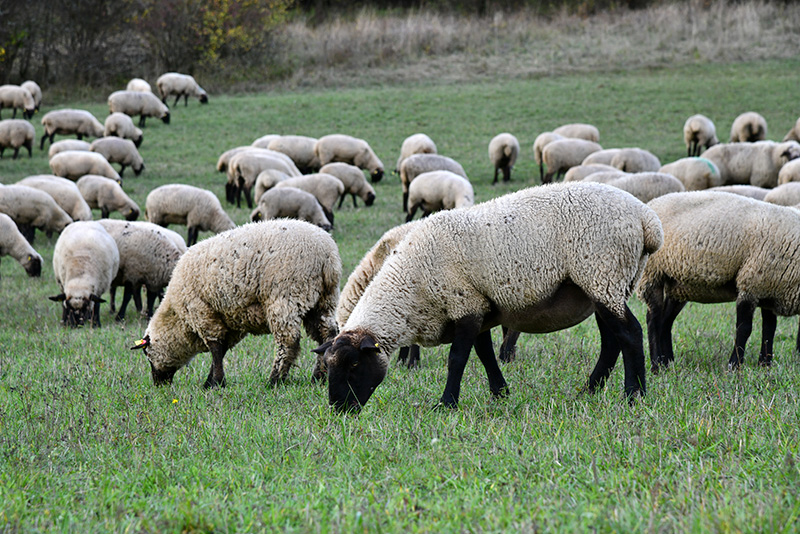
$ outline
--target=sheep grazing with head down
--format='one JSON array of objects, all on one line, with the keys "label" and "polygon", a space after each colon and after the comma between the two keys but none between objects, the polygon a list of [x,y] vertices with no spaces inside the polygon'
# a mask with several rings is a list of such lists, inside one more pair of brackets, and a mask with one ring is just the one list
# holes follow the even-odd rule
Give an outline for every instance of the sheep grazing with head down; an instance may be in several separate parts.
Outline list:
[{"label": "sheep grazing with head down", "polygon": [[325,215],[332,227],[334,222],[334,215],[333,210],[336,203],[344,194],[344,185],[339,179],[331,175],[320,173],[295,177],[291,177],[276,184],[275,188],[288,187],[294,187],[312,194],[317,200],[322,208]]},{"label": "sheep grazing with head down", "polygon": [[274,140],[283,136],[276,134],[266,134],[256,139],[251,143],[250,147],[263,148],[268,148],[269,144]]},{"label": "sheep grazing with head down", "polygon": [[532,147],[534,154],[534,159],[540,170],[540,181],[543,181],[544,177],[544,165],[542,157],[542,153],[545,146],[550,143],[560,139],[564,139],[564,136],[551,132],[543,132],[537,136]]},{"label": "sheep grazing with head down", "polygon": [[650,172],[656,172],[661,168],[661,163],[657,156],[644,149],[634,147],[620,149],[611,160],[610,165],[619,169],[625,172],[633,173]]},{"label": "sheep grazing with head down", "polygon": [[[150,321],[143,337],[133,348],[143,348],[150,363],[154,384],[170,383],[176,371],[187,364],[198,352],[211,352],[213,363],[204,387],[226,386],[223,361],[225,354],[248,334],[271,334],[278,345],[269,380],[272,385],[285,380],[300,351],[301,324],[314,341],[323,344],[337,333],[335,314],[342,268],[337,246],[327,233],[306,222],[289,220],[278,220],[248,224],[206,240],[190,248],[179,260],[163,300]],[[315,379],[324,378],[324,370],[317,361],[312,374]]]},{"label": "sheep grazing with head down", "polygon": [[10,119],[0,120],[0,157],[1,159],[6,148],[12,148],[14,151],[12,159],[16,159],[19,153],[20,147],[25,147],[29,153],[29,158],[32,158],[32,148],[34,144],[35,136],[35,131],[33,126],[26,120]]},{"label": "sheep grazing with head down", "polygon": [[329,402],[338,409],[360,409],[385,377],[390,354],[399,346],[451,344],[447,383],[440,402],[447,407],[458,404],[461,378],[473,345],[486,370],[492,394],[503,395],[507,388],[493,351],[490,329],[498,324],[523,332],[545,333],[571,327],[595,313],[602,339],[599,359],[587,385],[591,392],[604,385],[621,351],[625,364],[625,391],[630,399],[645,392],[645,369],[641,327],[626,304],[649,256],[659,248],[663,239],[660,222],[652,210],[629,194],[604,184],[572,183],[530,188],[463,209],[442,211],[424,220],[401,241],[363,293],[336,339],[314,350],[323,354],[328,370]]},{"label": "sheep grazing with head down", "polygon": [[338,207],[341,208],[347,194],[352,195],[353,207],[357,207],[356,198],[358,196],[363,200],[366,206],[371,206],[374,202],[376,195],[375,189],[367,182],[363,173],[358,167],[345,163],[337,162],[326,164],[320,169],[320,173],[325,173],[333,176],[339,179],[343,184],[345,189],[339,201]]},{"label": "sheep grazing with head down", "polygon": [[190,247],[197,242],[199,231],[211,231],[215,233],[220,233],[234,228],[235,224],[224,210],[215,194],[207,190],[184,184],[167,184],[154,189],[147,195],[145,215],[149,222],[166,227],[170,224],[179,224],[188,226],[187,243]]},{"label": "sheep grazing with head down", "polygon": [[0,85],[0,116],[3,108],[9,108],[13,109],[12,119],[16,117],[17,109],[21,109],[24,120],[33,117],[36,108],[33,97],[27,89],[17,85],[5,84],[7,85]]},{"label": "sheep grazing with head down", "polygon": [[78,140],[82,140],[84,136],[100,138],[104,136],[104,126],[89,111],[77,109],[62,109],[49,112],[42,117],[41,123],[44,128],[44,133],[40,142],[40,149],[43,150],[45,141],[48,140],[52,144],[56,134],[65,135],[76,135]]},{"label": "sheep grazing with head down", "polygon": [[39,277],[41,273],[42,258],[33,248],[19,231],[13,220],[6,214],[0,212],[0,258],[3,256],[10,256],[16,260],[25,270],[29,277]]},{"label": "sheep grazing with head down", "polygon": [[160,76],[156,82],[163,103],[166,104],[166,100],[171,94],[176,96],[173,106],[178,104],[179,98],[184,97],[185,106],[188,106],[188,96],[197,97],[199,101],[202,105],[208,103],[208,96],[205,90],[201,88],[194,78],[190,75],[173,72],[169,72]]},{"label": "sheep grazing with head down", "polygon": [[38,112],[40,108],[42,100],[42,92],[41,88],[35,81],[31,80],[27,80],[19,86],[28,90],[33,98],[34,102],[34,111]]},{"label": "sheep grazing with head down", "polygon": [[16,184],[41,190],[50,195],[59,206],[75,221],[85,221],[92,220],[92,214],[91,209],[83,197],[75,182],[64,178],[53,175],[35,175],[24,178]]},{"label": "sheep grazing with head down", "polygon": [[126,220],[131,221],[135,220],[139,217],[140,209],[138,205],[125,193],[117,182],[104,176],[88,174],[77,180],[76,184],[81,194],[91,209],[101,209],[101,218],[108,218],[111,212],[118,211]]},{"label": "sheep grazing with head down", "polygon": [[153,93],[134,91],[117,91],[108,96],[109,113],[113,113],[118,112],[126,114],[132,117],[137,115],[141,116],[137,125],[141,128],[145,127],[145,122],[147,117],[154,117],[160,119],[166,124],[170,124],[170,115],[169,108]]},{"label": "sheep grazing with head down", "polygon": [[699,156],[703,148],[707,149],[719,143],[713,121],[707,117],[701,114],[697,114],[688,118],[685,123],[683,129],[684,141],[687,148],[687,157]]},{"label": "sheep grazing with head down", "polygon": [[143,140],[143,132],[133,124],[131,117],[123,113],[115,112],[108,115],[105,121],[104,128],[104,137],[115,136],[133,141],[137,148],[140,146]]},{"label": "sheep grazing with head down", "polygon": [[496,136],[490,141],[488,151],[490,159],[494,167],[494,177],[493,184],[497,183],[498,179],[498,172],[502,171],[504,183],[510,181],[511,177],[511,171],[519,154],[520,148],[519,142],[515,136],[509,133],[501,133]]},{"label": "sheep grazing with head down", "polygon": [[294,187],[275,187],[262,194],[257,206],[250,216],[252,222],[282,218],[298,219],[315,225],[326,231],[332,230],[332,224],[326,216],[321,205],[313,194]]},{"label": "sheep grazing with head down", "polygon": [[289,157],[282,153],[266,149],[251,147],[246,150],[235,153],[230,158],[227,165],[226,200],[230,203],[235,203],[240,208],[242,192],[244,194],[248,207],[252,208],[253,204],[252,192],[259,174],[264,170],[271,169],[278,171],[291,177],[303,175]]},{"label": "sheep grazing with head down", "polygon": [[408,205],[409,189],[411,182],[419,175],[426,172],[441,170],[446,170],[467,178],[466,172],[460,163],[451,158],[436,154],[415,154],[405,159],[401,165],[400,170],[400,178],[403,195],[402,200],[403,211],[407,212]]},{"label": "sheep grazing with head down", "polygon": [[723,185],[738,184],[747,184],[755,186],[771,188],[777,186],[779,171],[785,164],[794,159],[800,158],[800,144],[794,141],[778,143],[771,141],[763,141],[752,143],[736,143],[720,144],[708,149],[703,156],[714,163],[719,170]]},{"label": "sheep grazing with head down", "polygon": [[121,182],[121,177],[102,154],[90,151],[79,151],[67,150],[56,154],[48,161],[53,174],[75,181],[81,177],[88,174],[99,175],[104,176],[118,182]]},{"label": "sheep grazing with head down", "polygon": [[433,154],[437,154],[437,147],[431,138],[427,135],[423,133],[416,133],[406,138],[401,145],[400,155],[396,164],[395,173],[399,173],[400,167],[403,161],[410,156],[416,154],[425,154],[423,153]]},{"label": "sheep grazing with head down", "polygon": [[409,204],[406,222],[411,221],[418,209],[422,209],[424,218],[437,211],[468,207],[474,205],[474,192],[471,184],[468,179],[449,171],[433,171],[418,175],[409,187]]},{"label": "sheep grazing with head down", "polygon": [[755,112],[746,112],[736,117],[732,124],[730,138],[730,143],[741,142],[753,142],[765,140],[767,132],[767,123],[765,118],[761,115]]},{"label": "sheep grazing with head down", "polygon": [[296,135],[286,135],[282,136],[278,136],[267,144],[265,148],[288,155],[302,174],[309,174],[318,172],[321,166],[317,157],[314,151],[317,139],[312,137]]},{"label": "sheep grazing with head down", "polygon": [[351,164],[368,171],[369,171],[372,183],[380,182],[384,174],[384,165],[367,142],[362,139],[342,134],[331,134],[319,138],[314,150],[321,166],[334,162],[342,162]]},{"label": "sheep grazing with head down", "polygon": [[0,213],[5,213],[14,220],[20,231],[31,244],[34,240],[35,228],[51,233],[61,233],[73,220],[55,201],[48,193],[34,188],[21,185],[0,186]]},{"label": "sheep grazing with head down", "polygon": [[602,150],[601,146],[595,142],[577,138],[566,138],[553,141],[545,146],[542,152],[542,159],[548,171],[541,182],[546,183],[550,183],[555,179],[564,174],[571,168],[582,164],[586,157],[594,152]]},{"label": "sheep grazing with head down", "polygon": [[109,163],[118,163],[121,167],[119,172],[120,178],[126,167],[130,166],[133,170],[136,176],[140,175],[145,167],[143,159],[136,147],[135,143],[130,140],[117,137],[106,137],[95,140],[90,146],[90,150],[103,155]]}]

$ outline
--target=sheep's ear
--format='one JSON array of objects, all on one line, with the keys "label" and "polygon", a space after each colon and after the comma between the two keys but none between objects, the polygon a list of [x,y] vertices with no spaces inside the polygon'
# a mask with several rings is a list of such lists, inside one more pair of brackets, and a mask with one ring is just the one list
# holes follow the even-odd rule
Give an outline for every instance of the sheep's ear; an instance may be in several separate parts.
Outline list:
[{"label": "sheep's ear", "polygon": [[107,301],[96,295],[92,294],[91,296],[90,294],[90,300],[97,303],[104,303]]},{"label": "sheep's ear", "polygon": [[312,353],[313,352],[320,355],[325,353],[330,346],[332,346],[333,341],[331,340],[324,343],[318,347],[314,349],[312,349]]},{"label": "sheep's ear", "polygon": [[66,300],[66,295],[63,293],[60,294],[55,296],[51,296],[47,298],[52,301],[57,302],[62,302]]},{"label": "sheep's ear", "polygon": [[150,340],[149,335],[147,335],[143,338],[136,341],[134,346],[129,348],[131,350],[143,349],[150,346]]},{"label": "sheep's ear", "polygon": [[370,336],[365,336],[361,343],[359,347],[360,350],[367,350],[378,351],[379,347],[378,343]]}]

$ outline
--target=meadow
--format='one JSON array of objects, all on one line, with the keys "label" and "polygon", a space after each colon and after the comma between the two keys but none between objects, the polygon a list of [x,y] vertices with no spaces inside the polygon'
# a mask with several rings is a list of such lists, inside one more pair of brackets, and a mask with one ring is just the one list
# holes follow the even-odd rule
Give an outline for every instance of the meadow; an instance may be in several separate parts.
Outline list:
[{"label": "meadow", "polygon": [[[147,322],[130,311],[124,323],[116,323],[103,304],[101,329],[67,329],[59,324],[60,309],[46,297],[58,293],[51,264],[55,239],[38,232],[34,245],[44,258],[42,278],[32,279],[9,257],[0,262],[0,532],[527,532],[550,531],[641,532],[793,532],[800,529],[800,364],[794,351],[797,318],[779,318],[774,364],[766,370],[755,365],[760,329],[756,323],[741,371],[726,370],[734,332],[734,304],[688,305],[675,324],[676,364],[648,380],[648,397],[631,406],[623,398],[621,365],[614,371],[605,389],[591,396],[579,392],[596,360],[600,341],[593,318],[564,332],[521,336],[516,361],[501,366],[511,391],[506,399],[491,399],[481,364],[473,355],[467,367],[458,410],[433,409],[444,387],[448,347],[423,348],[421,367],[412,371],[393,364],[385,381],[359,416],[334,414],[327,405],[327,389],[310,384],[313,341],[303,338],[303,356],[285,384],[272,388],[266,383],[275,349],[270,336],[245,338],[226,358],[227,388],[207,391],[201,387],[211,358],[202,353],[166,387],[154,388],[145,356],[128,348],[143,334]],[[596,124],[605,147],[641,146],[668,163],[685,155],[681,128],[686,117],[700,111],[713,119],[723,140],[736,114],[753,109],[767,117],[770,139],[781,139],[800,114],[796,101],[800,59],[762,61],[488,81],[210,95],[210,103],[173,106],[169,126],[149,118],[141,150],[147,168],[139,178],[126,171],[124,189],[142,206],[149,190],[164,183],[185,182],[215,191],[238,225],[247,221],[250,210],[224,204],[224,176],[214,169],[219,153],[268,133],[318,136],[339,131],[367,139],[391,172],[405,136],[423,131],[434,139],[440,152],[461,162],[472,180],[478,202],[540,182],[530,146],[538,134],[570,121]],[[386,173],[372,208],[345,202],[332,233],[341,251],[345,278],[383,232],[403,221],[399,177]],[[510,183],[493,186],[486,146],[502,130],[516,134],[523,148]],[[50,171],[37,139],[33,158],[0,159],[0,184]],[[104,93],[45,102],[44,110],[74,106],[107,116]],[[643,324],[646,310],[634,296],[630,306]],[[40,135],[39,114],[33,120]]]}]

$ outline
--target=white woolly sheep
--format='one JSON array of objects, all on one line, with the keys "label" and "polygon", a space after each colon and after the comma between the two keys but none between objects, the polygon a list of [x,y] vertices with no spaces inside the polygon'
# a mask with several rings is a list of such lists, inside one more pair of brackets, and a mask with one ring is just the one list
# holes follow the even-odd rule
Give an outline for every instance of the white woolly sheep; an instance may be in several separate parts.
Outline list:
[{"label": "white woolly sheep", "polygon": [[436,170],[447,170],[464,177],[468,178],[461,164],[451,158],[436,154],[416,154],[405,159],[400,166],[400,178],[403,196],[402,201],[403,212],[407,213],[409,189],[410,184],[419,174]]},{"label": "white woolly sheep", "polygon": [[253,200],[251,192],[258,176],[263,170],[274,169],[290,176],[301,176],[300,172],[289,157],[284,154],[271,150],[252,147],[246,150],[234,154],[230,159],[227,166],[226,199],[229,203],[235,203],[240,208],[242,192],[249,208],[253,207]]},{"label": "white woolly sheep", "polygon": [[758,200],[763,201],[764,199],[771,189],[756,186],[746,185],[730,185],[726,186],[719,186],[708,189],[708,191],[723,192],[739,195]]},{"label": "white woolly sheep", "polygon": [[32,95],[26,88],[16,85],[7,84],[0,86],[0,119],[2,114],[2,109],[7,108],[13,109],[12,119],[16,117],[17,109],[22,109],[23,118],[28,119],[32,117],[35,112],[35,103]]},{"label": "white woolly sheep", "polygon": [[740,143],[720,144],[711,148],[704,153],[704,157],[710,160],[718,167],[723,184],[748,184],[761,187],[773,188],[777,185],[779,171],[787,162],[800,157],[800,144],[794,141],[779,143],[767,141],[752,143]]},{"label": "white woolly sheep", "polygon": [[625,366],[625,390],[630,399],[645,392],[645,367],[641,327],[626,304],[649,256],[659,248],[663,239],[660,222],[652,210],[626,192],[602,184],[572,183],[530,188],[463,209],[440,212],[422,221],[394,250],[362,295],[336,339],[314,350],[323,353],[328,370],[329,402],[338,409],[361,409],[386,375],[389,356],[398,346],[451,344],[447,385],[439,403],[450,407],[458,403],[461,377],[473,345],[486,370],[492,395],[503,395],[507,388],[493,351],[490,329],[498,324],[524,332],[546,333],[570,327],[595,314],[601,335],[600,357],[587,385],[590,392],[604,385],[622,349]]},{"label": "white woolly sheep", "polygon": [[780,185],[775,188],[768,191],[763,200],[766,202],[783,206],[797,206],[800,202],[800,182],[787,182],[787,183]]},{"label": "white woolly sheep", "polygon": [[343,184],[345,189],[340,199],[338,207],[341,208],[347,194],[352,195],[353,207],[357,207],[356,198],[358,196],[363,200],[366,206],[371,206],[374,202],[376,195],[374,188],[368,183],[362,171],[358,167],[345,163],[336,162],[325,165],[320,169],[320,173],[325,173],[337,177]]},{"label": "white woolly sheep", "polygon": [[101,218],[108,218],[111,211],[118,211],[126,220],[131,221],[135,220],[139,217],[140,209],[138,205],[125,193],[117,182],[104,176],[88,174],[78,179],[76,185],[84,199],[91,209],[101,209]]},{"label": "white woolly sheep", "polygon": [[253,141],[253,142],[250,146],[258,148],[268,148],[269,143],[276,139],[280,138],[281,136],[277,134],[267,134],[260,137]]},{"label": "white woolly sheep", "polygon": [[543,181],[544,177],[544,169],[542,155],[542,151],[546,145],[556,140],[564,139],[564,136],[551,132],[543,132],[537,136],[533,144],[534,159],[540,170],[540,181]]},{"label": "white woolly sheep", "polygon": [[56,281],[61,291],[59,295],[48,297],[53,301],[62,303],[62,324],[76,328],[90,322],[93,327],[100,327],[100,304],[104,302],[102,295],[110,290],[111,283],[118,271],[120,259],[116,243],[100,223],[92,221],[81,221],[72,224],[61,234],[54,247],[53,264]]},{"label": "white woolly sheep", "polygon": [[188,105],[188,96],[197,97],[199,101],[202,105],[208,103],[208,96],[205,90],[201,88],[194,78],[190,75],[173,72],[169,72],[160,76],[156,82],[156,86],[158,87],[162,102],[166,104],[167,97],[171,95],[175,95],[175,100],[173,106],[177,104],[182,95],[184,98],[185,107]]},{"label": "white woolly sheep", "polygon": [[145,80],[141,78],[133,78],[126,84],[126,90],[131,91],[148,92],[152,92],[151,84]]},{"label": "white woolly sheep", "polygon": [[50,195],[61,208],[75,221],[85,221],[92,220],[92,214],[91,209],[85,200],[76,184],[70,180],[53,175],[35,175],[24,178],[16,184],[21,185],[41,190]]},{"label": "white woolly sheep", "polygon": [[594,125],[583,123],[573,123],[563,125],[554,129],[553,133],[558,134],[566,138],[577,138],[599,143],[599,130]]},{"label": "white woolly sheep", "polygon": [[682,182],[687,191],[702,190],[722,185],[722,178],[718,167],[713,162],[706,158],[702,157],[689,157],[680,159],[674,162],[665,165],[660,168],[659,172],[673,175]]},{"label": "white woolly sheep", "polygon": [[121,165],[119,173],[121,177],[126,167],[130,166],[137,177],[144,170],[145,166],[142,158],[134,143],[130,140],[117,137],[105,137],[95,140],[91,145],[91,151],[101,154],[106,158],[109,163],[117,163]]},{"label": "white woolly sheep", "polygon": [[16,159],[18,155],[20,147],[26,147],[29,153],[29,158],[32,157],[32,148],[34,144],[35,136],[35,131],[33,126],[28,121],[19,119],[6,119],[0,121],[0,157],[1,159],[6,148],[14,148],[12,159]]},{"label": "white woolly sheep", "polygon": [[250,220],[254,222],[283,218],[297,219],[308,222],[328,231],[332,230],[332,225],[325,215],[322,206],[313,194],[294,187],[274,187],[263,194],[260,198],[257,206],[250,215]]},{"label": "white woolly sheep", "polygon": [[798,118],[795,124],[784,137],[782,141],[788,141],[792,140],[800,142],[800,118]]},{"label": "white woolly sheep", "polygon": [[104,128],[104,137],[115,136],[133,141],[137,148],[140,146],[143,140],[143,132],[133,124],[131,117],[123,113],[115,112],[108,115],[105,121]]},{"label": "white woolly sheep", "polygon": [[[337,247],[332,238],[322,230],[302,221],[279,220],[249,224],[206,240],[189,249],[178,262],[165,296],[150,322],[142,339],[134,348],[142,348],[150,362],[153,380],[156,385],[171,382],[176,371],[187,364],[197,353],[211,351],[212,365],[204,387],[226,386],[223,364],[224,355],[249,333],[255,335],[272,334],[277,346],[269,380],[272,385],[285,380],[300,351],[301,323],[309,336],[319,344],[333,337],[337,330],[334,316],[342,267]],[[314,379],[325,378],[319,357],[312,373]]]},{"label": "white woolly sheep", "polygon": [[254,148],[253,146],[239,146],[230,149],[222,153],[219,157],[216,166],[217,172],[226,172],[228,168],[229,161],[234,155],[249,149]]},{"label": "white woolly sheep", "polygon": [[336,203],[344,194],[344,185],[336,176],[320,173],[295,177],[291,177],[276,184],[275,188],[288,187],[294,187],[310,193],[315,197],[320,204],[326,217],[332,226],[334,225],[334,216],[333,209]]},{"label": "white woolly sheep", "polygon": [[580,181],[592,174],[600,172],[622,172],[615,168],[609,165],[601,164],[582,164],[571,168],[565,173],[564,182]]},{"label": "white woolly sheep", "polygon": [[409,187],[409,199],[408,214],[406,218],[406,222],[412,221],[417,209],[422,208],[424,218],[437,211],[468,207],[474,205],[474,191],[468,179],[449,171],[433,171],[418,175]]},{"label": "white woolly sheep", "polygon": [[290,157],[301,173],[308,174],[318,172],[321,166],[319,160],[314,151],[317,139],[311,137],[295,135],[284,135],[270,141],[266,148],[278,152],[285,154]]},{"label": "white woolly sheep", "polygon": [[765,118],[761,115],[755,112],[745,112],[738,116],[732,123],[730,139],[730,143],[741,142],[753,142],[765,140],[767,132],[767,123]]},{"label": "white woolly sheep", "polygon": [[402,143],[399,157],[396,164],[395,173],[399,173],[400,167],[403,160],[412,155],[425,153],[432,154],[437,154],[437,147],[431,138],[427,135],[423,133],[416,133],[406,138]]},{"label": "white woolly sheep", "polygon": [[0,213],[5,213],[14,220],[20,231],[31,244],[34,239],[35,229],[40,229],[49,233],[53,232],[58,233],[62,232],[66,226],[72,223],[72,219],[55,201],[49,194],[40,190],[20,185],[7,185],[0,188]]},{"label": "white woolly sheep", "polygon": [[256,182],[254,186],[254,198],[256,199],[256,203],[266,191],[271,189],[280,182],[284,181],[290,178],[290,176],[280,171],[273,169],[267,169],[261,172],[260,172],[256,179]]},{"label": "white woolly sheep", "polygon": [[790,161],[783,165],[780,170],[778,176],[778,185],[785,184],[791,182],[800,182],[800,158],[797,158]]},{"label": "white woolly sheep", "polygon": [[[685,188],[681,181],[669,174],[653,172],[643,172],[641,173],[632,173],[619,176],[603,183],[613,186],[628,192],[641,201],[647,203],[651,200],[666,194],[685,191]],[[598,181],[593,179],[605,173],[596,173],[588,176],[584,179],[585,182]]]},{"label": "white woolly sheep", "polygon": [[519,154],[520,148],[519,143],[516,137],[509,133],[501,133],[494,137],[489,144],[488,151],[490,160],[494,166],[494,177],[493,184],[497,183],[498,179],[498,172],[502,170],[504,183],[510,181],[511,171]]},{"label": "white woolly sheep", "polygon": [[51,144],[48,153],[48,158],[52,158],[56,154],[69,150],[78,151],[90,151],[91,144],[86,141],[74,139],[65,139]]},{"label": "white woolly sheep", "polygon": [[67,135],[76,135],[79,140],[82,140],[84,136],[100,138],[104,136],[104,126],[89,111],[77,109],[62,109],[49,112],[42,117],[41,122],[44,128],[44,133],[40,142],[40,149],[43,150],[45,141],[48,140],[52,144],[56,134]]},{"label": "white woolly sheep", "polygon": [[0,259],[3,256],[10,256],[16,260],[25,270],[28,276],[33,277],[39,277],[41,273],[42,258],[33,248],[19,231],[13,220],[6,214],[0,212]]},{"label": "white woolly sheep", "polygon": [[332,134],[320,137],[314,149],[321,166],[334,162],[341,162],[348,163],[369,171],[372,183],[380,182],[384,174],[384,166],[370,146],[365,140],[342,134]]},{"label": "white woolly sheep", "polygon": [[145,215],[148,221],[165,227],[171,224],[187,225],[188,229],[187,243],[189,247],[196,243],[199,231],[211,231],[215,233],[220,233],[234,228],[235,224],[223,209],[216,195],[210,191],[185,184],[168,184],[153,189],[146,198],[146,204]]},{"label": "white woolly sheep", "polygon": [[758,364],[769,365],[772,358],[777,315],[790,316],[800,314],[800,249],[796,246],[800,238],[800,212],[792,208],[782,207],[733,194],[709,191],[667,195],[654,200],[649,205],[658,215],[662,223],[665,237],[663,247],[649,258],[636,293],[647,306],[647,323],[653,372],[674,360],[671,332],[674,321],[687,302],[713,303],[736,302],[735,342],[729,362],[730,368],[737,368],[743,363],[745,345],[752,331],[753,313],[760,306],[763,320],[761,351]]},{"label": "white woolly sheep", "polygon": [[589,154],[602,150],[601,146],[595,142],[577,138],[564,138],[550,143],[545,146],[542,153],[542,159],[548,171],[543,178],[543,183],[549,183],[563,174],[572,167],[580,165]]},{"label": "white woolly sheep", "polygon": [[137,115],[141,116],[137,125],[141,128],[145,127],[145,122],[147,117],[154,117],[162,120],[165,124],[169,124],[170,120],[170,114],[169,109],[156,95],[152,93],[133,91],[115,91],[108,98],[109,109],[110,113],[118,112],[126,114],[132,117]]},{"label": "white woolly sheep", "polygon": [[35,81],[31,80],[26,80],[19,86],[28,90],[33,98],[34,102],[34,110],[39,111],[41,105],[42,99],[42,91],[39,85]]},{"label": "white woolly sheep", "polygon": [[719,143],[719,139],[717,138],[714,123],[707,117],[701,114],[695,114],[687,119],[684,125],[683,130],[684,141],[687,148],[687,157],[699,156],[703,148],[707,149]]},{"label": "white woolly sheep", "polygon": [[53,174],[70,179],[74,181],[85,175],[90,174],[101,175],[121,183],[121,177],[102,154],[94,152],[68,150],[57,153],[48,161]]},{"label": "white woolly sheep", "polygon": [[622,148],[611,160],[610,165],[623,171],[631,173],[648,172],[657,172],[661,166],[661,162],[655,155],[648,151],[640,148]]},{"label": "white woolly sheep", "polygon": [[588,155],[581,163],[583,165],[592,165],[601,164],[611,166],[611,162],[613,159],[622,149],[618,148],[612,148],[608,149],[603,149]]}]

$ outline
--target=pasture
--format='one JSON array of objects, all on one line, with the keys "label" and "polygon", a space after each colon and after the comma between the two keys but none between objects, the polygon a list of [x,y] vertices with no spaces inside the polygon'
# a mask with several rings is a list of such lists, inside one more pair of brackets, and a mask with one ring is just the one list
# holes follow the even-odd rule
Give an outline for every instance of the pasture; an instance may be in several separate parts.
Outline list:
[{"label": "pasture", "polygon": [[[773,367],[764,370],[755,365],[760,329],[757,321],[741,372],[726,371],[734,332],[734,305],[689,305],[674,325],[676,362],[658,377],[648,373],[648,397],[632,407],[623,399],[621,363],[603,391],[591,397],[578,392],[596,361],[600,341],[593,318],[564,332],[520,338],[516,361],[502,366],[511,394],[502,400],[491,399],[482,366],[473,355],[466,369],[459,410],[433,410],[444,387],[448,347],[423,348],[421,367],[412,371],[393,364],[386,379],[359,416],[339,415],[327,408],[327,389],[310,384],[313,341],[303,338],[303,355],[286,384],[270,389],[267,379],[275,349],[270,336],[245,338],[226,358],[228,388],[208,391],[201,388],[211,357],[201,353],[168,387],[154,388],[144,355],[128,350],[147,326],[130,308],[126,322],[116,323],[103,304],[100,329],[67,330],[59,324],[60,307],[46,298],[59,292],[52,271],[53,238],[37,232],[35,247],[45,259],[41,279],[30,279],[11,257],[0,263],[0,532],[462,532],[537,531],[700,532],[791,532],[800,529],[800,365],[794,349],[798,318],[779,318]],[[471,179],[478,202],[539,182],[531,146],[537,134],[568,122],[591,122],[599,128],[603,147],[643,146],[666,163],[685,156],[681,127],[689,115],[700,112],[712,118],[723,141],[736,114],[752,109],[769,121],[768,139],[781,139],[800,114],[796,101],[800,59],[484,82],[232,95],[210,94],[210,103],[173,106],[170,126],[149,118],[141,151],[147,168],[139,178],[126,170],[124,188],[143,210],[146,193],[160,184],[182,182],[213,190],[237,224],[245,223],[251,211],[224,203],[224,176],[214,170],[218,154],[268,133],[319,135],[340,132],[368,139],[388,170],[371,208],[345,201],[333,231],[347,275],[384,231],[404,221],[398,177],[391,175],[403,139],[414,132],[427,132],[442,153],[461,162]],[[493,186],[487,151],[488,141],[503,130],[516,134],[523,148],[510,183]],[[49,173],[46,152],[38,149],[41,113],[34,117],[38,141],[32,158],[0,159],[0,183],[11,184],[29,175]],[[104,93],[85,100],[50,102],[46,86],[43,112],[66,106],[87,109],[103,120],[107,113]],[[630,305],[644,327],[645,310],[634,296]]]}]

